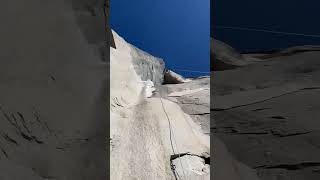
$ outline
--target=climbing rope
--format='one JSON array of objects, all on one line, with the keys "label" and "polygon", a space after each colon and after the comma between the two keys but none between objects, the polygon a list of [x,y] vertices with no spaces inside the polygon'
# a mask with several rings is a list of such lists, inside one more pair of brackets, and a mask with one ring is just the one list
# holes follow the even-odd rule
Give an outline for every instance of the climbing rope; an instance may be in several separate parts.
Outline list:
[{"label": "climbing rope", "polygon": [[[186,179],[188,177],[185,175],[184,168],[182,164],[181,157],[180,159],[180,154],[178,150],[178,148],[174,134],[171,124],[170,118],[169,117],[165,109],[164,104],[162,100],[162,97],[160,91],[156,91],[159,93],[161,105],[162,105],[162,108],[165,114],[168,121],[170,132],[170,141],[172,150],[174,155],[178,155],[179,160],[183,174]],[[178,154],[176,154],[173,146],[173,142],[172,139],[173,139],[176,146],[176,148],[178,152]]]}]

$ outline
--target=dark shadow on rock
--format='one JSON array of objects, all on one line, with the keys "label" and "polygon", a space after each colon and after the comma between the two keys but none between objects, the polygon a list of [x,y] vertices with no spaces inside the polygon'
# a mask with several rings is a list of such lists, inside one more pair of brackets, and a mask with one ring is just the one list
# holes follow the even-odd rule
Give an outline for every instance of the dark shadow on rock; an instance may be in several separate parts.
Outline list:
[{"label": "dark shadow on rock", "polygon": [[[71,180],[108,179],[107,165],[108,155],[107,130],[109,122],[108,108],[109,70],[108,64],[103,62],[97,48],[104,44],[106,35],[105,26],[105,18],[103,12],[103,2],[94,0],[72,1],[65,0],[48,1],[32,0],[28,1],[18,0],[5,0],[0,3],[0,19],[4,24],[0,31],[0,54],[1,58],[0,65],[0,104],[1,108],[0,117],[0,179],[9,180],[66,179]],[[105,62],[109,61],[109,55],[105,53]],[[109,49],[109,44],[105,47]]]}]

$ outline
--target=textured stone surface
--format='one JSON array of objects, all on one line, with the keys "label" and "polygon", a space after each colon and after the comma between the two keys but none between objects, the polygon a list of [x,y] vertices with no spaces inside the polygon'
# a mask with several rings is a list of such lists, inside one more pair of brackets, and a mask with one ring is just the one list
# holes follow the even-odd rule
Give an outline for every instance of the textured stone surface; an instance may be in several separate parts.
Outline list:
[{"label": "textured stone surface", "polygon": [[[167,84],[162,86],[161,92],[162,96],[173,102],[177,103],[181,108],[183,112],[187,114],[191,117],[193,122],[197,124],[201,127],[201,133],[208,135],[210,135],[210,97],[209,99],[210,91],[210,77],[203,77],[195,78],[183,83],[179,82],[179,84]],[[190,179],[210,179],[211,174],[210,171],[210,155],[208,151],[207,156],[198,154],[183,154],[183,156],[174,160],[173,163],[176,167],[177,174],[182,174],[183,172],[181,167],[188,167],[192,170],[186,172],[190,173]]]},{"label": "textured stone surface", "polygon": [[108,67],[95,48],[104,41],[105,36],[103,10],[103,3],[99,1],[65,1],[61,0],[49,1],[32,0],[28,1],[18,0],[5,0],[0,2],[0,19],[3,23],[0,32],[0,120],[0,179],[4,180],[69,179],[67,180],[107,179],[107,152],[106,145],[108,113],[105,108],[107,104],[106,95],[108,88]]},{"label": "textured stone surface", "polygon": [[149,80],[153,81],[155,85],[159,85],[163,83],[164,77],[164,73],[165,65],[164,61],[160,58],[155,57],[143,51],[132,45],[131,46],[132,49],[131,54],[133,58],[133,62],[135,69],[137,73],[141,78],[141,79],[145,81],[149,79]]},{"label": "textured stone surface", "polygon": [[[209,179],[210,175],[208,171],[199,174],[196,170],[208,169],[209,164],[204,160],[209,157],[190,158],[185,161],[180,159],[179,155],[189,153],[200,156],[203,154],[209,154],[210,149],[209,140],[209,136],[202,133],[200,126],[195,123],[189,115],[185,113],[177,103],[167,100],[167,94],[160,92],[166,89],[162,84],[164,64],[160,59],[152,56],[136,48],[128,43],[115,32],[113,32],[117,49],[111,48],[111,82],[111,122],[111,139],[110,143],[111,149],[111,179],[119,180],[142,179],[176,179],[175,175],[185,179],[197,177],[201,179]],[[151,81],[144,81],[149,79],[155,82],[156,91],[151,98],[149,93],[153,90]],[[176,162],[184,161],[181,169]],[[172,159],[176,159],[174,163]],[[162,96],[159,96],[159,91]],[[207,109],[209,113],[209,107]]]},{"label": "textured stone surface", "polygon": [[290,53],[282,54],[275,54],[261,62],[236,69],[226,71],[214,72],[214,79],[211,94],[213,100],[211,112],[213,122],[211,125],[211,129],[214,135],[219,137],[236,159],[253,169],[255,169],[260,179],[265,180],[282,179],[307,180],[315,180],[320,178],[319,170],[320,160],[320,156],[319,152],[320,148],[320,123],[318,119],[319,115],[320,105],[318,100],[320,95],[320,63],[319,61],[320,53],[310,48],[307,52],[304,46],[301,51],[297,48],[291,49]]},{"label": "textured stone surface", "polygon": [[210,97],[209,99],[210,91],[210,77],[202,77],[200,78],[195,78],[188,82],[180,84],[170,84],[164,85],[164,89],[162,90],[166,94],[163,96],[168,96],[167,98],[172,101],[177,102],[184,112],[192,117],[193,120],[200,125],[202,129],[205,134],[211,134],[209,129],[210,125]]}]

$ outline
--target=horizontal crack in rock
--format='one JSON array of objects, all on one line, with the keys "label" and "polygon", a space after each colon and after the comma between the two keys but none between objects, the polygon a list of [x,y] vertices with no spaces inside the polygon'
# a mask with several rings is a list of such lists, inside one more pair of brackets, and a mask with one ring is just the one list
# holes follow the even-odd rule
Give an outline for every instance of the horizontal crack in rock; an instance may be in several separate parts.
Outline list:
[{"label": "horizontal crack in rock", "polygon": [[200,116],[205,115],[210,115],[210,113],[191,113],[188,115],[196,115]]},{"label": "horizontal crack in rock", "polygon": [[254,102],[246,104],[239,105],[233,106],[226,108],[213,108],[210,110],[215,111],[224,111],[237,108],[242,107],[253,105],[261,103],[274,99],[284,96],[300,92],[300,91],[311,90],[319,90],[320,88],[320,87],[305,87],[307,88],[303,88],[289,92],[285,93],[275,96],[269,98]]},{"label": "horizontal crack in rock", "polygon": [[272,108],[260,108],[252,110],[254,112],[266,110],[270,109]]},{"label": "horizontal crack in rock", "polygon": [[285,117],[281,116],[272,116],[269,118],[276,119],[287,119]]},{"label": "horizontal crack in rock", "polygon": [[285,137],[296,136],[308,134],[312,132],[312,131],[303,132],[299,132],[287,134],[282,134],[277,132],[271,131],[272,135],[279,137]]},{"label": "horizontal crack in rock", "polygon": [[304,168],[316,167],[320,166],[320,162],[301,162],[303,163],[293,164],[282,164],[270,166],[266,166],[266,165],[256,167],[253,169],[280,169],[293,170],[306,169]]},{"label": "horizontal crack in rock", "polygon": [[170,161],[172,161],[178,158],[180,158],[187,155],[192,156],[196,156],[201,158],[205,160],[205,164],[209,164],[210,166],[210,156],[203,156],[195,154],[187,153],[178,153],[180,154],[175,154],[170,156]]},{"label": "horizontal crack in rock", "polygon": [[[223,127],[221,128],[213,127],[212,130],[216,131],[215,133],[229,134],[246,135],[272,135],[280,138],[294,136],[304,135],[314,132],[312,131],[302,132],[298,132],[294,133],[284,134],[279,132],[271,131],[271,133],[269,132],[240,132],[234,129],[232,128],[234,127]],[[226,132],[222,130],[229,130],[229,132]],[[219,131],[220,130],[222,131]]]}]

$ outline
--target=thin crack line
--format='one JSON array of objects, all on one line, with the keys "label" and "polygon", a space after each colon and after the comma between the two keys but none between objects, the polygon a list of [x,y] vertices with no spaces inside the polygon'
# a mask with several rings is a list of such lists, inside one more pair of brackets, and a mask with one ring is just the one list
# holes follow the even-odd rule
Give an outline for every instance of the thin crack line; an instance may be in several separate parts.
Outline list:
[{"label": "thin crack line", "polygon": [[272,98],[269,98],[259,101],[251,103],[241,105],[233,106],[229,108],[213,108],[210,110],[215,111],[223,111],[237,108],[242,107],[258,104],[264,102],[277,98],[288,95],[296,93],[301,91],[308,90],[316,90],[320,89],[320,87],[306,87],[308,88],[303,88],[293,91],[281,94],[281,95],[270,97]]}]

